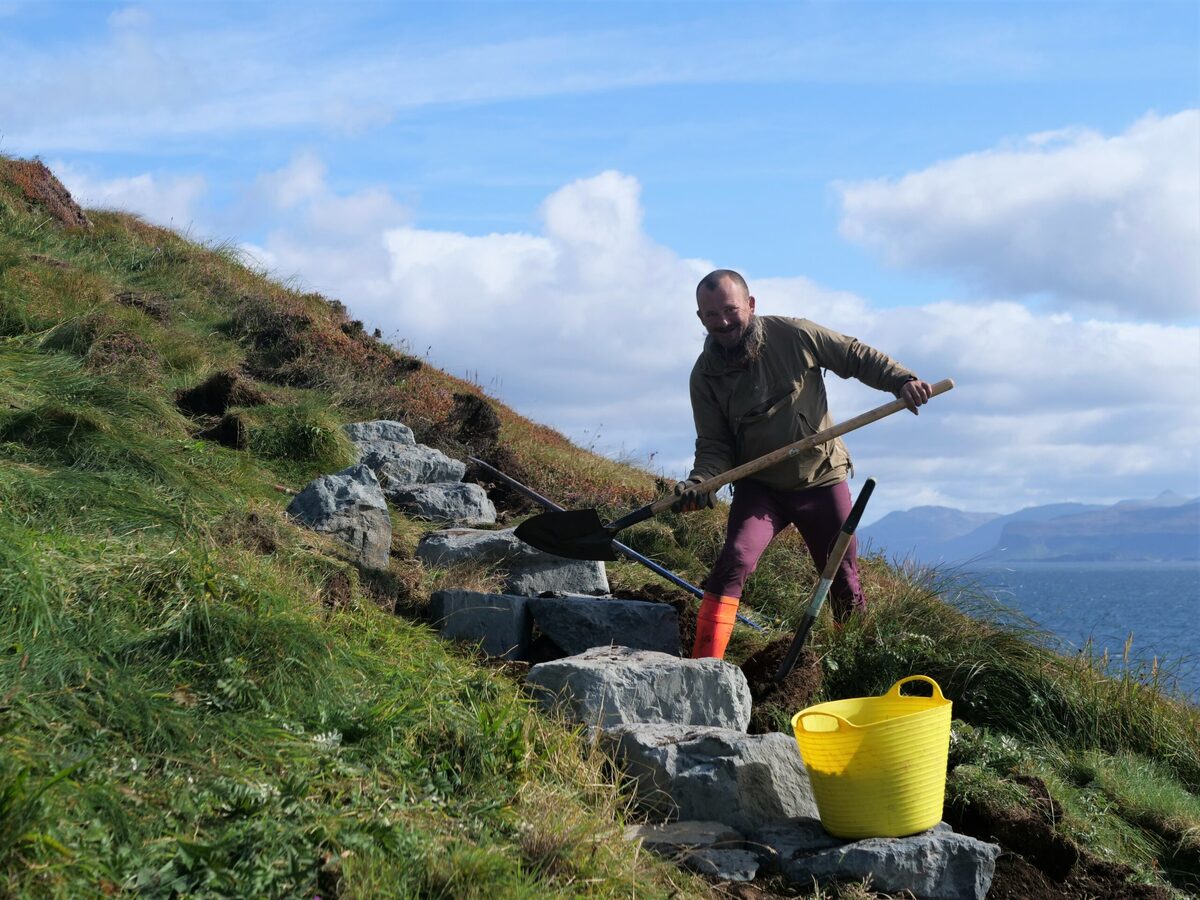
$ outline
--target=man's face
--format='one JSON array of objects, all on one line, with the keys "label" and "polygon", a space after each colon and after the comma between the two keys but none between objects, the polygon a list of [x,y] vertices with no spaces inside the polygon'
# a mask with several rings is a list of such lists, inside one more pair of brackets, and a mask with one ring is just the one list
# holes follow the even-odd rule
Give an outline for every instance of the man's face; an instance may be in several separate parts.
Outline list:
[{"label": "man's face", "polygon": [[745,333],[753,314],[755,306],[755,300],[731,280],[726,278],[721,281],[716,289],[709,290],[702,287],[697,293],[698,316],[705,328],[718,344],[727,349],[738,345]]}]

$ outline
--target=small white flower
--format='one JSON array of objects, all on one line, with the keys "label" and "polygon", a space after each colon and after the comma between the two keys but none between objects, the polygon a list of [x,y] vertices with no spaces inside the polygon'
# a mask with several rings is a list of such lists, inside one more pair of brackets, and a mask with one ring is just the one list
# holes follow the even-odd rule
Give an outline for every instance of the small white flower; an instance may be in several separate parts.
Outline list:
[{"label": "small white flower", "polygon": [[342,741],[342,734],[335,730],[334,731],[324,732],[313,735],[312,740],[315,746],[320,750],[327,752],[335,751],[340,745]]}]

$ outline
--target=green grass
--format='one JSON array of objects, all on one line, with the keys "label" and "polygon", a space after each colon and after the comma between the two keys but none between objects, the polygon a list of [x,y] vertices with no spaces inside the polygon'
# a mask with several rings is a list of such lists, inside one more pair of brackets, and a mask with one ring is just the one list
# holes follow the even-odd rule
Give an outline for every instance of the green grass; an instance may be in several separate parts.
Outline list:
[{"label": "green grass", "polygon": [[[66,230],[28,200],[0,157],[0,886],[0,895],[71,897],[127,892],[153,896],[404,897],[698,896],[706,887],[621,841],[625,797],[587,741],[540,716],[512,680],[444,644],[415,617],[438,586],[494,587],[497,574],[485,569],[425,569],[412,555],[425,526],[394,513],[393,560],[387,573],[359,572],[335,542],[292,525],[283,514],[291,491],[353,459],[338,425],[363,418],[401,418],[426,442],[463,456],[468,438],[455,429],[455,397],[481,391],[375,339],[336,302],[273,283],[226,246],[200,245],[126,215],[92,211],[93,230]],[[931,674],[954,702],[956,741],[948,795],[955,803],[1017,804],[1020,778],[1037,774],[1064,810],[1056,831],[1136,870],[1141,879],[1196,891],[1200,731],[1197,709],[1169,696],[1169,668],[1147,685],[1112,661],[1058,655],[1032,626],[995,607],[953,573],[920,571],[871,558],[862,567],[870,611],[837,632],[824,617],[810,638],[824,669],[822,700],[879,693],[909,673]],[[500,419],[499,442],[476,452],[567,507],[596,507],[614,516],[644,504],[665,488],[651,474],[592,454],[485,397]],[[816,574],[797,537],[774,543],[747,587],[743,608],[769,630],[737,629],[728,656],[736,662],[795,627]],[[657,517],[622,533],[631,545],[697,583],[723,540],[723,510]],[[235,370],[269,399],[265,405],[233,410],[247,427],[248,447],[238,452],[195,438],[206,422],[189,420],[174,407],[174,392]],[[613,586],[634,589],[654,578],[629,562],[610,566]],[[860,884],[812,896],[870,896]]]},{"label": "green grass", "polygon": [[[320,297],[293,293],[244,268],[228,249],[199,246],[126,216],[93,212],[94,231],[63,231],[0,180],[0,708],[0,894],[59,898],[130,892],[150,896],[659,896],[704,893],[699,882],[639,854],[621,838],[624,799],[593,752],[575,734],[543,719],[515,684],[377,605],[379,584],[364,580],[333,543],[287,522],[279,481],[293,489],[353,459],[339,426],[359,397],[345,394],[351,368],[395,356],[354,329],[341,330],[344,313]],[[245,411],[250,445],[243,453],[203,442],[173,404],[174,391],[250,363],[262,369],[271,403]],[[488,573],[414,571],[414,560],[400,558],[389,578],[426,594],[449,577],[487,581]],[[398,516],[398,542],[410,555],[419,526]],[[136,371],[120,365],[113,347],[139,350]],[[381,391],[388,379],[365,371],[361,385]],[[327,379],[311,367],[325,356],[335,361]]]}]

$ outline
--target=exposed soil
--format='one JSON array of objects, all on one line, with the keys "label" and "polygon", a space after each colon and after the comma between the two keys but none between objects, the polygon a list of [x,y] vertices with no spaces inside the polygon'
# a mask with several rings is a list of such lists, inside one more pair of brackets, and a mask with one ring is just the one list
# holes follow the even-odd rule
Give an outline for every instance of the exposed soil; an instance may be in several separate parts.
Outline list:
[{"label": "exposed soil", "polygon": [[169,301],[160,294],[125,291],[114,296],[114,301],[121,305],[140,310],[153,319],[160,322],[170,321],[170,308]]},{"label": "exposed soil", "polygon": [[189,389],[180,389],[175,396],[176,404],[181,411],[190,416],[219,416],[225,414],[230,407],[239,406],[247,407],[261,405],[268,401],[266,395],[235,372],[218,372],[199,385]]},{"label": "exposed soil", "polygon": [[265,555],[274,553],[278,550],[280,537],[277,524],[253,511],[249,511],[243,515],[231,514],[226,516],[217,524],[215,536],[221,545],[237,545]]},{"label": "exposed soil", "polygon": [[412,621],[429,621],[429,610],[427,599],[421,597],[417,589],[423,570],[420,562],[413,558],[398,557],[393,549],[392,568],[384,571],[363,567],[359,567],[359,581],[363,593],[379,608]]},{"label": "exposed soil", "polygon": [[92,229],[92,223],[64,186],[42,162],[37,160],[10,160],[0,160],[0,179],[11,183],[18,187],[29,204],[39,208],[68,228]]},{"label": "exposed soil", "polygon": [[1100,860],[1055,831],[1052,824],[1061,817],[1062,809],[1052,798],[1044,782],[1035,776],[1015,776],[1012,780],[1025,788],[1029,795],[1029,804],[1023,808],[997,809],[980,804],[947,806],[944,818],[959,832],[1001,845],[1005,851],[999,859],[989,898],[997,900],[1052,900],[1071,898],[1092,898],[1102,900],[1170,900],[1170,892],[1160,887],[1127,882],[1133,869]]},{"label": "exposed soil", "polygon": [[242,450],[248,446],[249,429],[243,418],[235,413],[226,413],[213,425],[197,432],[196,437],[203,440],[209,440],[231,449]]},{"label": "exposed soil", "polygon": [[778,725],[809,705],[822,686],[822,670],[819,657],[808,647],[802,650],[791,672],[780,682],[775,681],[775,676],[786,655],[792,640],[792,636],[784,636],[773,641],[746,659],[741,668],[749,684],[753,703],[749,732],[753,734],[762,734],[778,730]]},{"label": "exposed soil", "polygon": [[988,900],[1078,900],[1083,897],[1092,900],[1171,900],[1172,895],[1167,889],[1156,886],[1132,883],[1127,880],[1134,871],[1127,867],[1101,861],[1085,853],[1078,864],[1065,879],[1058,881],[1048,876],[1022,855],[1006,852],[999,857]]},{"label": "exposed soil", "polygon": [[389,378],[394,379],[401,378],[405,375],[420,370],[424,364],[420,358],[399,354],[390,363],[388,368]]},{"label": "exposed soil", "polygon": [[329,609],[336,610],[344,608],[350,604],[353,596],[351,579],[345,571],[337,571],[321,587],[321,599],[324,606]]},{"label": "exposed soil", "polygon": [[462,392],[453,394],[454,407],[447,419],[446,425],[453,437],[473,455],[489,454],[496,449],[499,438],[500,420],[492,405],[483,398],[472,393]]},{"label": "exposed soil", "polygon": [[1052,879],[1063,880],[1078,862],[1079,850],[1073,843],[1055,832],[1052,824],[1061,818],[1061,807],[1051,798],[1044,782],[1033,776],[1015,776],[1011,779],[1025,788],[1030,798],[1026,807],[1000,809],[981,804],[955,805],[946,809],[946,818],[957,830],[984,840],[1000,843],[1005,848],[1019,853]]},{"label": "exposed soil", "polygon": [[33,261],[56,268],[66,270],[72,268],[71,264],[65,261],[40,253],[32,253],[29,258]]},{"label": "exposed soil", "polygon": [[[500,444],[500,419],[492,405],[484,398],[471,393],[461,392],[453,394],[453,407],[446,420],[444,433],[449,435],[454,446],[444,448],[451,455],[460,458],[473,456],[479,458],[520,483],[528,483],[528,475],[514,455]],[[503,523],[543,508],[482,467],[469,462],[463,480],[483,485],[496,509],[499,521]]]},{"label": "exposed soil", "polygon": [[[497,511],[498,519],[501,523],[535,512],[543,511],[543,507],[525,496],[485,469],[468,461],[464,481],[476,483],[484,487]],[[498,446],[488,451],[471,453],[520,483],[527,483],[529,477],[514,456],[505,448]]]}]

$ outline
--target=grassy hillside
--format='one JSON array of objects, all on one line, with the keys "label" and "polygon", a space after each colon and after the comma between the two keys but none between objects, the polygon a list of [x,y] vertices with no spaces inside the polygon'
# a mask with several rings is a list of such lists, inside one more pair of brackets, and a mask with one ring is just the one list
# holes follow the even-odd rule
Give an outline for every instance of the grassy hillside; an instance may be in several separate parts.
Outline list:
[{"label": "grassy hillside", "polygon": [[[283,514],[291,492],[352,458],[339,424],[367,418],[400,418],[424,441],[457,456],[477,454],[563,504],[626,512],[662,489],[651,474],[592,455],[426,363],[388,345],[335,301],[289,289],[246,267],[232,248],[200,245],[124,214],[78,211],[40,164],[0,159],[0,865],[0,893],[71,897],[136,892],[153,896],[692,896],[708,888],[622,843],[623,799],[603,764],[577,735],[536,714],[512,677],[440,642],[420,620],[429,595],[439,584],[489,583],[491,572],[426,570],[412,556],[423,525],[394,514],[393,562],[387,574],[363,574],[331,542],[292,525]],[[1082,871],[1176,890],[1200,890],[1200,716],[1169,696],[1169,671],[1156,673],[1158,687],[1109,676],[1104,660],[1058,657],[1036,633],[983,608],[972,590],[937,573],[901,571],[876,558],[865,563],[870,613],[837,633],[822,622],[814,634],[809,700],[877,693],[912,671],[935,676],[956,706],[947,813],[961,829],[999,838],[1014,852],[1002,876],[1014,885],[1086,849]],[[785,537],[771,548],[745,594],[746,611],[775,628],[764,637],[739,628],[729,657],[739,663],[792,626],[815,574],[798,540]],[[656,518],[624,533],[631,544],[694,581],[702,577],[723,536],[721,511]],[[783,728],[799,698],[775,696],[758,705],[758,725]],[[614,588],[634,591],[653,577],[630,563],[609,566]],[[497,488],[492,493],[508,522],[531,510],[518,498]]]}]

